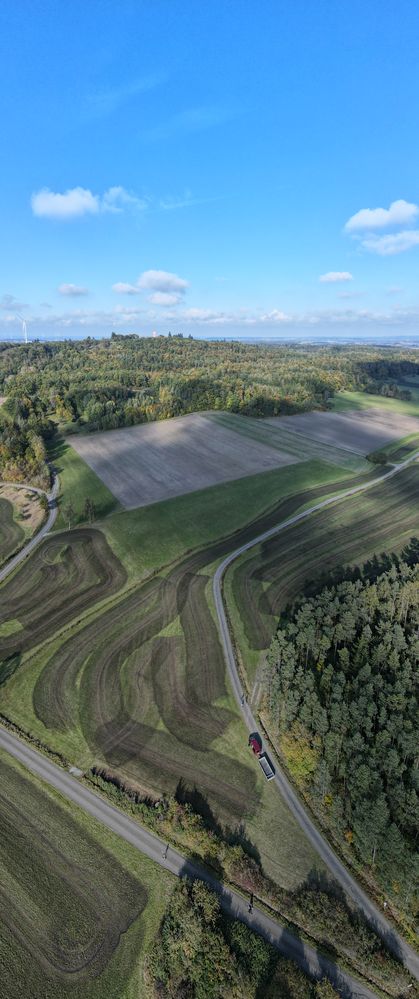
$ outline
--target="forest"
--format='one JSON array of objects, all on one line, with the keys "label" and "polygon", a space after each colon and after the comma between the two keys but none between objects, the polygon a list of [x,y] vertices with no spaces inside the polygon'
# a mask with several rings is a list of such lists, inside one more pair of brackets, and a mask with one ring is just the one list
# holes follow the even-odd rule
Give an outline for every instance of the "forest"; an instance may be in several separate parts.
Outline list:
[{"label": "forest", "polygon": [[268,657],[267,676],[269,712],[280,739],[281,748],[292,774],[331,829],[352,849],[363,866],[372,870],[386,891],[400,899],[404,909],[414,909],[415,859],[419,822],[417,751],[418,704],[414,689],[419,657],[419,564],[417,544],[412,546],[408,563],[395,558],[391,567],[371,578],[370,571],[323,588],[317,595],[302,598],[281,620]]},{"label": "forest", "polygon": [[398,386],[398,379],[419,374],[419,365],[415,351],[365,347],[289,345],[284,346],[196,340],[180,336],[151,338],[114,334],[109,339],[19,344],[0,343],[0,395],[6,396],[0,411],[0,475],[13,481],[26,480],[47,481],[48,473],[42,452],[43,446],[47,447],[58,428],[67,434],[85,431],[105,430],[172,417],[201,410],[224,410],[257,417],[282,415],[312,409],[327,408],[334,394],[343,389],[357,389],[389,396],[409,397],[409,389]]},{"label": "forest", "polygon": [[269,999],[337,999],[337,993],[326,979],[315,985],[290,961],[282,959],[271,946],[241,923],[229,919],[222,914],[217,896],[200,882],[181,881],[175,888],[160,928],[159,936],[148,960],[147,977],[150,977],[155,996],[161,999],[253,999],[262,995]]}]

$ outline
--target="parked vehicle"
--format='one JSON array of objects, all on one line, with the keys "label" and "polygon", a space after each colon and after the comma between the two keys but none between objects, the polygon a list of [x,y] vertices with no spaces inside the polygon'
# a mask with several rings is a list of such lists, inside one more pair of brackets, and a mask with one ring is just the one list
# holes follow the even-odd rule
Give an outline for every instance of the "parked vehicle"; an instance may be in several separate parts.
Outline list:
[{"label": "parked vehicle", "polygon": [[252,733],[249,737],[248,744],[252,749],[253,753],[258,757],[262,751],[262,741],[258,733]]},{"label": "parked vehicle", "polygon": [[275,775],[275,770],[272,763],[270,759],[265,752],[264,752],[259,755],[259,762],[266,778],[269,780],[273,779]]}]

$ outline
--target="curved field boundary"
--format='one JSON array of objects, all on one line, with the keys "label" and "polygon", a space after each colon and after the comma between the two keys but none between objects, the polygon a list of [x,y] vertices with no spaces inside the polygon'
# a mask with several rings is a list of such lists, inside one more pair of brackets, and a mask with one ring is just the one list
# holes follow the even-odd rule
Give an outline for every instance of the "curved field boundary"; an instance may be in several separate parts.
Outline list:
[{"label": "curved field boundary", "polygon": [[43,490],[36,487],[24,485],[22,484],[21,488],[38,493],[40,495],[46,495],[49,507],[47,520],[26,546],[19,551],[0,571],[0,583],[4,581],[14,570],[40,543],[54,525],[57,515],[57,499],[59,487],[59,482],[57,474],[53,473],[53,482],[51,490],[48,494]]},{"label": "curved field boundary", "polygon": [[247,899],[237,892],[221,883],[193,860],[187,860],[174,848],[168,848],[166,843],[72,777],[0,726],[0,745],[23,764],[53,787],[148,857],[175,876],[201,880],[217,893],[222,908],[233,918],[239,920],[266,939],[284,956],[292,960],[316,981],[327,977],[346,999],[377,999],[376,993],[366,985],[342,970],[328,958],[294,935],[277,921],[255,905],[250,912]]},{"label": "curved field boundary", "polygon": [[24,532],[19,524],[15,521],[14,516],[13,505],[9,500],[0,495],[0,562],[2,563],[11,556],[22,542],[24,538]]},{"label": "curved field boundary", "polygon": [[[403,960],[410,972],[419,980],[419,957],[416,953],[393,928],[344,866],[309,816],[296,793],[280,767],[278,759],[275,759],[276,772],[274,782],[300,826],[333,875],[359,907],[374,929]],[[337,495],[329,497],[291,517],[238,548],[225,557],[216,570],[213,580],[213,593],[226,664],[235,698],[249,733],[258,729],[258,724],[246,701],[239,674],[222,595],[222,583],[224,574],[228,566],[243,553],[327,507],[345,500],[361,492],[383,483],[397,475],[419,457],[418,451],[403,462],[382,475],[366,483],[346,489]]]},{"label": "curved field boundary", "polygon": [[33,979],[26,983],[33,996],[45,995],[45,980],[63,996],[84,991],[90,995],[89,983],[103,972],[123,939],[125,933],[143,911],[147,903],[147,890],[131,874],[65,811],[2,758],[0,762],[0,859],[1,872],[2,934],[9,937],[16,961],[22,948],[30,953]]}]

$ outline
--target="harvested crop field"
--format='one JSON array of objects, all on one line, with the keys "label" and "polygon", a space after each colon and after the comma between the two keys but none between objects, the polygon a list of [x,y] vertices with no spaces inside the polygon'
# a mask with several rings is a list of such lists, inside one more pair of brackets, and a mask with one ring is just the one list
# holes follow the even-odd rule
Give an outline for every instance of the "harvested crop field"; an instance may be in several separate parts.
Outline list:
[{"label": "harvested crop field", "polygon": [[266,423],[281,431],[291,430],[303,436],[323,443],[336,448],[343,448],[364,455],[382,448],[388,443],[414,433],[419,433],[419,417],[404,415],[388,409],[371,408],[357,411],[343,413],[321,412],[312,412],[293,416],[269,418]]},{"label": "harvested crop field", "polygon": [[334,572],[340,572],[343,566],[362,564],[385,553],[402,550],[411,540],[419,535],[419,464],[413,464],[390,480],[331,508],[320,511],[309,518],[285,530],[256,548],[235,563],[227,573],[226,594],[237,643],[244,667],[251,662],[251,680],[258,657],[269,645],[280,614],[300,594],[310,587],[310,592],[320,588]]},{"label": "harvested crop field", "polygon": [[[224,660],[211,607],[211,581],[207,566],[311,500],[335,491],[330,479],[322,485],[275,502],[270,509],[237,532],[185,556],[164,573],[124,590],[122,586],[102,608],[77,621],[87,570],[77,572],[69,611],[64,602],[69,570],[63,570],[53,589],[52,611],[67,628],[56,636],[41,608],[35,588],[28,586],[18,611],[9,593],[21,573],[3,587],[4,598],[14,619],[26,626],[26,631],[11,631],[1,639],[6,674],[13,657],[17,667],[2,688],[3,712],[84,767],[94,763],[122,776],[126,782],[158,796],[182,789],[182,793],[205,803],[216,820],[235,830],[245,824],[248,835],[252,836],[265,865],[282,885],[297,884],[314,863],[314,857],[298,827],[279,798],[268,793],[265,782],[246,751],[246,738],[226,685]],[[49,538],[42,547],[53,565],[61,565],[68,547],[101,532],[85,529],[60,535],[62,555],[47,546],[59,538]],[[269,822],[281,829],[280,839],[272,850]],[[41,638],[53,639],[40,649]],[[72,610],[74,626],[69,627]]]},{"label": "harvested crop field", "polygon": [[21,527],[14,519],[14,512],[12,503],[7,499],[0,495],[0,565],[16,551],[19,546],[23,543],[24,537],[24,533]]},{"label": "harvested crop field", "polygon": [[116,430],[72,437],[68,442],[88,464],[125,508],[138,507],[228,481],[291,464],[299,459],[285,451],[240,437],[228,427],[215,423],[207,414],[192,414],[183,417]]},{"label": "harvested crop field", "polygon": [[141,950],[143,932],[141,917],[148,903],[148,888],[135,876],[90,831],[96,826],[84,816],[79,821],[72,807],[62,805],[37,782],[8,761],[6,754],[0,754],[0,880],[1,884],[0,957],[3,996],[12,999],[29,996],[33,999],[66,999],[97,999],[112,995],[126,996],[125,986],[132,976]]}]

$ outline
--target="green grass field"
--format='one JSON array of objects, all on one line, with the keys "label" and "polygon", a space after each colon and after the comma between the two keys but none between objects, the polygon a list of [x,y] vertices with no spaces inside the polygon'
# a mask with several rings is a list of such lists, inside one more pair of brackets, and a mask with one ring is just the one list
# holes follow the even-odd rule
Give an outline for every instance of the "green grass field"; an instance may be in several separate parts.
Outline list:
[{"label": "green grass field", "polygon": [[348,391],[337,393],[331,401],[332,409],[336,412],[344,412],[352,410],[359,410],[373,408],[379,408],[390,412],[395,412],[412,416],[419,416],[419,385],[410,381],[407,385],[402,384],[401,387],[408,388],[412,396],[411,400],[407,401],[385,397],[385,396],[369,394],[364,392]]},{"label": "green grass field", "polygon": [[84,508],[86,499],[90,498],[94,503],[96,519],[105,517],[119,509],[119,503],[103,483],[69,444],[61,439],[54,444],[49,455],[52,464],[58,473],[60,485],[58,502],[59,506],[59,512],[55,526],[56,531],[68,527],[68,522],[64,512],[70,503],[74,509],[73,526],[85,521]]},{"label": "green grass field", "polygon": [[143,976],[144,957],[155,938],[174,883],[172,877],[86,814],[45,786],[4,753],[0,751],[0,881],[2,888],[2,903],[0,917],[0,958],[1,992],[5,999],[20,999],[29,995],[33,999],[135,999],[149,995]]},{"label": "green grass field", "polygon": [[141,578],[145,573],[172,562],[187,552],[210,544],[221,537],[231,535],[265,511],[273,507],[283,498],[316,486],[338,483],[337,489],[351,475],[350,470],[317,460],[312,460],[215,486],[156,504],[115,514],[99,525],[112,548],[127,568],[131,579]]}]

